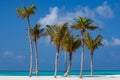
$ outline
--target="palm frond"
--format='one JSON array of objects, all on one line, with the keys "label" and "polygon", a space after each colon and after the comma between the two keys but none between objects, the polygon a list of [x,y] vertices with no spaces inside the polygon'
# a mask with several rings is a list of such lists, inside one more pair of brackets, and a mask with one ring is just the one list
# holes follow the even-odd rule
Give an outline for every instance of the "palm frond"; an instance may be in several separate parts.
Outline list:
[{"label": "palm frond", "polygon": [[76,24],[71,25],[71,28],[76,29],[78,29],[82,32],[80,33],[84,33],[86,30],[90,30],[101,29],[98,27],[93,25],[94,22],[92,21],[94,20],[88,19],[85,17],[80,17],[76,19],[74,19],[76,23]]},{"label": "palm frond", "polygon": [[35,9],[37,9],[35,5],[31,5],[28,9],[27,11],[29,15],[32,14],[36,13],[35,12]]},{"label": "palm frond", "polygon": [[89,33],[86,33],[85,38],[85,44],[89,50],[93,53],[93,51],[97,49],[98,47],[102,45],[102,37],[103,36],[99,35],[93,40],[91,36],[90,37]]},{"label": "palm frond", "polygon": [[18,12],[18,16],[23,18],[24,19],[28,18],[30,15],[35,13],[35,11],[33,11],[37,8],[33,5],[32,5],[29,7],[27,8],[23,3],[22,8],[23,6],[23,11],[22,9],[18,9],[17,7],[16,11]]},{"label": "palm frond", "polygon": [[95,26],[86,26],[87,29],[91,30],[100,29],[99,27]]},{"label": "palm frond", "polygon": [[75,29],[79,29],[80,28],[78,24],[73,24],[75,25],[71,25],[71,28]]},{"label": "palm frond", "polygon": [[51,41],[53,41],[56,46],[60,46],[64,40],[65,36],[66,37],[68,30],[68,29],[67,25],[68,27],[67,23],[64,23],[60,25],[56,24],[57,25],[46,25],[46,32],[48,35],[49,37],[50,35]]},{"label": "palm frond", "polygon": [[23,19],[26,18],[26,14],[23,10],[16,8],[16,12],[18,13],[18,17],[22,17]]},{"label": "palm frond", "polygon": [[39,38],[43,37],[43,33],[44,35],[45,33],[43,28],[40,29],[40,26],[42,25],[35,24],[33,29],[30,30],[33,40],[33,41],[38,39]]},{"label": "palm frond", "polygon": [[99,35],[95,38],[94,43],[97,44],[98,44],[98,46],[104,45],[102,43],[102,39],[103,39],[101,35]]},{"label": "palm frond", "polygon": [[25,12],[27,13],[28,10],[27,9],[25,5],[23,3],[22,6]]},{"label": "palm frond", "polygon": [[85,24],[86,26],[91,25],[93,25],[94,21],[90,19],[87,19],[86,17]]},{"label": "palm frond", "polygon": [[81,44],[81,40],[79,39],[78,39],[74,41],[73,46],[73,51],[75,51],[79,48]]},{"label": "palm frond", "polygon": [[62,49],[69,53],[73,53],[75,51],[80,47],[81,43],[80,39],[76,39],[78,38],[72,35],[68,35],[65,39],[63,43],[62,44]]}]

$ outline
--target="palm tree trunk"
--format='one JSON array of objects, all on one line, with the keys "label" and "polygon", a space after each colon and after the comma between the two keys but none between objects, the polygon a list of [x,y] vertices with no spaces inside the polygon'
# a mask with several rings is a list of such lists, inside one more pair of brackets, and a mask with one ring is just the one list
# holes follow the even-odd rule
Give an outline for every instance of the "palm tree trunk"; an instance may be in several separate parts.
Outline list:
[{"label": "palm tree trunk", "polygon": [[56,78],[58,67],[58,61],[59,51],[59,47],[56,47],[56,51],[55,64],[55,70],[54,77]]},{"label": "palm tree trunk", "polygon": [[64,73],[64,77],[67,77],[69,74],[71,69],[72,59],[72,52],[71,54],[70,52],[69,57],[70,62],[67,70],[65,74]]},{"label": "palm tree trunk", "polygon": [[36,39],[34,43],[36,43],[34,45],[35,51],[36,63],[36,76],[38,76],[38,57],[37,46],[37,42]]},{"label": "palm tree trunk", "polygon": [[27,19],[28,25],[28,35],[30,47],[30,70],[29,77],[33,76],[32,75],[32,71],[33,61],[32,63],[33,59],[32,58],[33,54],[32,45],[32,41],[30,31],[30,23],[29,18]]},{"label": "palm tree trunk", "polygon": [[82,32],[82,50],[81,59],[81,63],[80,74],[80,78],[82,78],[82,74],[84,65],[84,34]]},{"label": "palm tree trunk", "polygon": [[91,51],[90,58],[90,62],[91,72],[91,76],[93,76],[93,53]]},{"label": "palm tree trunk", "polygon": [[64,63],[65,73],[67,71],[66,66],[67,66],[66,57],[66,53],[64,53]]}]

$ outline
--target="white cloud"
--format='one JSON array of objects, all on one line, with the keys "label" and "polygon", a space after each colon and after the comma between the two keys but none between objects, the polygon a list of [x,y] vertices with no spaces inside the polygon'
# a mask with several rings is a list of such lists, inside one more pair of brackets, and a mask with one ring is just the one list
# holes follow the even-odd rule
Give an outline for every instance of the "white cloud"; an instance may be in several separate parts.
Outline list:
[{"label": "white cloud", "polygon": [[103,44],[106,46],[120,46],[120,39],[119,38],[115,38],[113,37],[111,41],[105,40],[103,40]]},{"label": "white cloud", "polygon": [[120,46],[120,39],[116,38],[115,39],[113,36],[111,45],[116,46]]},{"label": "white cloud", "polygon": [[48,24],[52,25],[56,24],[60,24],[64,22],[69,22],[67,23],[72,24],[74,22],[73,18],[83,17],[87,17],[93,19],[95,22],[95,24],[101,27],[105,26],[104,25],[103,21],[98,18],[98,14],[104,18],[106,18],[113,17],[113,13],[112,9],[108,6],[107,2],[105,1],[103,4],[94,8],[92,8],[92,9],[87,6],[81,6],[77,7],[74,11],[68,11],[62,8],[63,9],[61,9],[57,7],[50,7],[50,13],[49,13],[43,17],[39,19],[41,20],[38,21],[38,23],[44,25]]},{"label": "white cloud", "polygon": [[38,23],[43,25],[50,24],[51,25],[56,24],[60,24],[64,22],[67,22],[71,24],[72,22],[73,24],[73,18],[76,18],[82,16],[86,17],[95,18],[95,16],[94,11],[93,11],[86,6],[84,7],[80,6],[82,7],[80,7],[76,10],[73,12],[67,12],[66,10],[60,9],[57,7],[50,8],[50,13],[45,16],[46,17],[40,18],[40,21],[39,19]]},{"label": "white cloud", "polygon": [[95,16],[94,11],[89,8],[89,7],[86,6],[82,7],[82,6],[78,8],[73,12],[68,12],[65,14],[63,14],[65,15],[59,18],[60,20],[57,21],[66,22],[73,23],[73,18],[84,17],[94,18],[95,20]]},{"label": "white cloud", "polygon": [[106,0],[103,4],[104,5],[101,5],[96,8],[96,12],[100,15],[106,18],[110,18],[114,16],[112,9],[110,8]]},{"label": "white cloud", "polygon": [[52,8],[50,8],[50,14],[47,14],[43,19],[42,17],[39,21],[39,23],[44,25],[45,24],[51,24],[49,25],[54,24],[55,24],[56,21],[58,16],[57,14],[58,12],[58,8],[56,7]]}]

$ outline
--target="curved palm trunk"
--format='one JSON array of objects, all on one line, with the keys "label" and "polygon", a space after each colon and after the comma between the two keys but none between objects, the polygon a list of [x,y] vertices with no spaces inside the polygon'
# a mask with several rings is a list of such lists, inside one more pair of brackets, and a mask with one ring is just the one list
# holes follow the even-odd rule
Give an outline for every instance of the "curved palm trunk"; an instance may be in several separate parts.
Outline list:
[{"label": "curved palm trunk", "polygon": [[90,62],[91,72],[91,76],[93,76],[93,52],[91,52],[90,57]]},{"label": "curved palm trunk", "polygon": [[84,34],[82,34],[82,39],[83,37],[82,42],[82,50],[81,59],[81,63],[80,74],[80,78],[82,78],[82,74],[84,65]]},{"label": "curved palm trunk", "polygon": [[64,63],[65,73],[67,71],[66,66],[67,66],[66,57],[66,53],[64,53]]},{"label": "curved palm trunk", "polygon": [[67,70],[65,74],[64,73],[64,77],[67,77],[69,74],[71,69],[72,59],[72,52],[71,54],[70,52],[69,57],[70,62]]},{"label": "curved palm trunk", "polygon": [[32,60],[33,62],[32,58],[33,54],[32,45],[32,41],[30,31],[30,23],[29,18],[27,19],[28,25],[28,35],[30,47],[30,71],[29,75],[31,78],[32,74],[32,69],[33,63]]},{"label": "curved palm trunk", "polygon": [[35,39],[34,45],[35,51],[36,63],[36,76],[38,76],[38,56],[37,45],[37,41]]},{"label": "curved palm trunk", "polygon": [[59,50],[60,47],[56,47],[56,51],[55,64],[55,68],[54,77],[56,78],[58,67],[58,62]]}]

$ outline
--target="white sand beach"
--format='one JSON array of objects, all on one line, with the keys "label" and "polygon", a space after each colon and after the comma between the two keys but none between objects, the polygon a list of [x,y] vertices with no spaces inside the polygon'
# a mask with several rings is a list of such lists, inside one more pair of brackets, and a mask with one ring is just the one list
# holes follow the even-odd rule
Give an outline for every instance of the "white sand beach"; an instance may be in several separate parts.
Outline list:
[{"label": "white sand beach", "polygon": [[65,77],[59,76],[56,78],[55,78],[52,76],[41,76],[37,77],[33,76],[35,77],[21,76],[0,76],[0,80],[116,80],[120,80],[120,75],[101,75],[103,76],[100,75],[98,76],[91,77],[89,76],[85,76],[81,79],[81,78],[78,77],[80,76],[73,76]]}]

